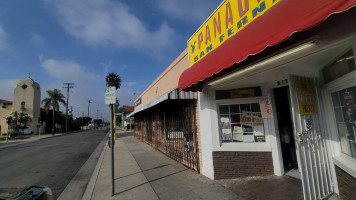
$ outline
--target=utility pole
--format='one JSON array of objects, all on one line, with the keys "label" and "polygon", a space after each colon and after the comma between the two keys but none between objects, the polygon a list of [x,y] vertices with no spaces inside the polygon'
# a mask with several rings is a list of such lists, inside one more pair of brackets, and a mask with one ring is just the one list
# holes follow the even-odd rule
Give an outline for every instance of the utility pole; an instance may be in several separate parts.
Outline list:
[{"label": "utility pole", "polygon": [[82,131],[83,129],[83,122],[84,116],[84,112],[82,112],[81,126]]},{"label": "utility pole", "polygon": [[66,110],[66,114],[65,127],[65,131],[67,134],[68,128],[68,110],[69,94],[69,89],[74,87],[74,83],[63,83],[64,86],[62,87],[67,89],[67,95]]},{"label": "utility pole", "polygon": [[90,100],[88,100],[88,115],[87,116],[89,121],[90,106],[90,102],[91,103],[93,102]]}]

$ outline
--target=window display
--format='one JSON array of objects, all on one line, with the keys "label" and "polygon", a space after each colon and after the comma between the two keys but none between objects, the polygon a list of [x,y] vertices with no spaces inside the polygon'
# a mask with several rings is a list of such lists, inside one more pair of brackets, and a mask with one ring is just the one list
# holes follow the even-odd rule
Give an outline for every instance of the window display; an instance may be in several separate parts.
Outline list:
[{"label": "window display", "polygon": [[249,104],[237,104],[223,105],[219,105],[219,116],[221,139],[223,143],[240,142],[244,142],[248,143],[255,142],[265,142],[265,134],[263,120],[260,109],[259,103],[253,103]]},{"label": "window display", "polygon": [[332,98],[334,111],[337,127],[338,133],[340,138],[340,142],[341,148],[343,153],[348,155],[356,159],[356,140],[355,142],[356,134],[356,100],[355,96],[356,92],[356,87],[354,86],[332,93]]}]

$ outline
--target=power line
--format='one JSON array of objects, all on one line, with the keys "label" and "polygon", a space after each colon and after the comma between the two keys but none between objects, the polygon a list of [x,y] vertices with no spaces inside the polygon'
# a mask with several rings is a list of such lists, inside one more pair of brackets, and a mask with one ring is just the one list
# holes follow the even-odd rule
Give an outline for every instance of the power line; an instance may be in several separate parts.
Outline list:
[{"label": "power line", "polygon": [[68,111],[69,95],[69,89],[74,87],[74,83],[63,83],[64,86],[62,87],[67,89],[67,95],[66,110],[66,114],[65,127],[65,131],[67,134],[68,128]]}]

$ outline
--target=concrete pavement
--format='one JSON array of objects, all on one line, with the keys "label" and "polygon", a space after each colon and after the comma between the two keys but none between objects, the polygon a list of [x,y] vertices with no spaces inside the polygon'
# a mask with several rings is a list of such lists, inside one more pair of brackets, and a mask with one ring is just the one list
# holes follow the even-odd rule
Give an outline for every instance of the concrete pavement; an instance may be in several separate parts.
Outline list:
[{"label": "concrete pavement", "polygon": [[135,139],[132,132],[119,132],[119,137],[116,141],[115,148],[115,195],[111,197],[111,149],[106,146],[105,147],[83,197],[85,200],[90,199],[94,200],[111,199],[179,199],[242,199],[228,189],[205,177],[187,168],[173,160],[146,144]]}]

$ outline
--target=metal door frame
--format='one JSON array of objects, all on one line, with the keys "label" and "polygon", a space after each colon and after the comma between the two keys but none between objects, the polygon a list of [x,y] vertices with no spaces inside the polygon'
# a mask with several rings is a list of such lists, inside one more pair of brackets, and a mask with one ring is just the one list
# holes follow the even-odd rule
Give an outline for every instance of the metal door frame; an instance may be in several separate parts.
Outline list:
[{"label": "metal door frame", "polygon": [[[320,108],[318,100],[318,92],[315,86],[315,81],[311,78],[307,78],[293,75],[289,75],[291,106],[292,117],[294,124],[294,134],[296,145],[296,150],[300,152],[297,157],[300,168],[302,179],[304,199],[322,199],[333,193],[332,181],[330,171],[329,161],[327,155],[325,141],[322,136],[321,132],[322,130],[320,126],[321,120],[320,114],[318,111]],[[311,84],[314,95],[307,95],[297,94],[295,81],[297,80],[307,82]],[[314,109],[316,109],[316,113],[312,115],[301,115],[300,112],[298,103],[301,101],[311,101],[315,103]],[[306,122],[309,118],[313,127],[310,131],[307,131]]]}]

